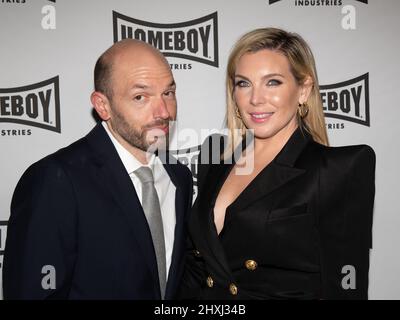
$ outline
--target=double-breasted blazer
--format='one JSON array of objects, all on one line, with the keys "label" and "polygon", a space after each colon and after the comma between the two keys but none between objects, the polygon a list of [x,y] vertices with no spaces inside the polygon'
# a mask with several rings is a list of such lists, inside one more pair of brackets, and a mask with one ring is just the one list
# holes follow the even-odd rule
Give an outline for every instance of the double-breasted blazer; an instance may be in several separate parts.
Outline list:
[{"label": "double-breasted blazer", "polygon": [[[102,125],[98,124],[87,136],[32,165],[23,175],[14,192],[6,242],[3,273],[3,286],[5,299],[161,299],[156,258],[149,227],[133,184],[115,148]],[[192,203],[192,177],[188,168],[176,162],[163,164],[176,188],[175,209],[176,220],[173,249],[165,296],[167,300],[175,297],[183,272],[182,261],[185,250],[186,228],[188,213]]]},{"label": "double-breasted blazer", "polygon": [[[274,160],[264,168],[227,209],[223,229],[218,235],[214,223],[213,210],[217,195],[234,164],[218,164],[198,163],[198,195],[192,210],[189,226],[189,237],[185,273],[180,295],[184,299],[366,299],[368,295],[369,252],[372,245],[372,226],[374,195],[375,154],[371,148],[365,145],[338,147],[329,147],[316,143],[306,131],[298,128]],[[203,144],[201,153],[206,151],[212,156],[210,138]]]}]

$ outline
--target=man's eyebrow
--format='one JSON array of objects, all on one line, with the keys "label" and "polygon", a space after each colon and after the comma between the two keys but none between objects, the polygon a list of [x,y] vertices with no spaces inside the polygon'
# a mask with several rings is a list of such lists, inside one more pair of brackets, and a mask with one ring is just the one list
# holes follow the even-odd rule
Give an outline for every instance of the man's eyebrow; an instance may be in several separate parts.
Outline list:
[{"label": "man's eyebrow", "polygon": [[149,87],[149,86],[142,84],[135,84],[130,88],[133,89],[148,89]]},{"label": "man's eyebrow", "polygon": [[[138,84],[134,84],[131,88],[132,89],[139,89],[144,90],[149,89],[149,86],[144,84],[136,83]],[[176,87],[176,84],[174,80],[167,86],[167,88],[171,88]]]}]

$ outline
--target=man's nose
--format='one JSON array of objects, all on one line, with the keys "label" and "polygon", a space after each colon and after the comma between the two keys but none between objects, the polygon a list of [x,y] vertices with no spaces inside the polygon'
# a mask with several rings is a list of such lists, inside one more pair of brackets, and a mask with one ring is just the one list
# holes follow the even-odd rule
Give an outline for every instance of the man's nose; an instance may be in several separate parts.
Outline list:
[{"label": "man's nose", "polygon": [[162,97],[158,99],[157,103],[156,101],[155,115],[154,113],[155,118],[167,119],[170,118],[170,113],[168,109],[168,106],[165,100]]}]

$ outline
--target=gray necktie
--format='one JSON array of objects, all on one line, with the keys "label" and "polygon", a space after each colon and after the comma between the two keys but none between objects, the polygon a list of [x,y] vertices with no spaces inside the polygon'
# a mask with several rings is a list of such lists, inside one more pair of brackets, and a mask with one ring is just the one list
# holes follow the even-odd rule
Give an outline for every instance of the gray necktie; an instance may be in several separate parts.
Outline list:
[{"label": "gray necktie", "polygon": [[141,182],[142,184],[142,206],[150,229],[154,247],[157,261],[159,279],[162,299],[165,297],[166,281],[166,261],[165,244],[161,212],[159,200],[154,184],[154,180],[152,172],[149,167],[141,167],[134,172]]}]

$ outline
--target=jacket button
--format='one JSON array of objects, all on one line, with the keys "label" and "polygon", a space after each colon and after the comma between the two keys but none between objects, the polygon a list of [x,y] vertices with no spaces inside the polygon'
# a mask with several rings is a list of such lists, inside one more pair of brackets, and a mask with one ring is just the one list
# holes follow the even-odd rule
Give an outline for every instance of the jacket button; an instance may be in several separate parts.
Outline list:
[{"label": "jacket button", "polygon": [[201,255],[199,251],[197,250],[193,250],[193,253],[195,257],[200,257]]},{"label": "jacket button", "polygon": [[229,290],[232,295],[237,295],[238,291],[238,289],[236,285],[232,283],[229,285]]},{"label": "jacket button", "polygon": [[207,279],[207,286],[210,288],[212,288],[214,283],[212,278],[210,277],[212,276],[208,276]]},{"label": "jacket button", "polygon": [[256,261],[252,260],[247,260],[246,262],[245,260],[245,265],[248,270],[253,271],[257,268],[258,265]]}]

